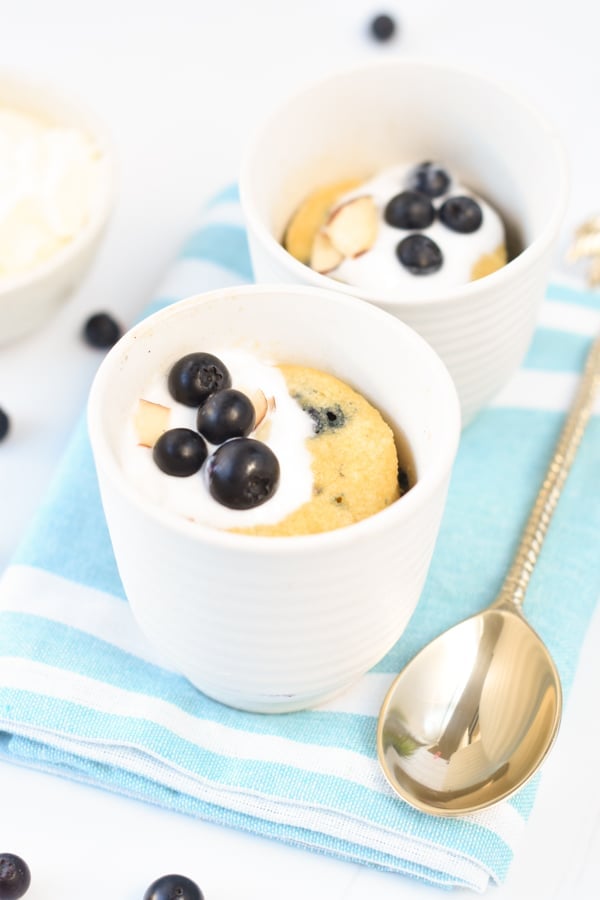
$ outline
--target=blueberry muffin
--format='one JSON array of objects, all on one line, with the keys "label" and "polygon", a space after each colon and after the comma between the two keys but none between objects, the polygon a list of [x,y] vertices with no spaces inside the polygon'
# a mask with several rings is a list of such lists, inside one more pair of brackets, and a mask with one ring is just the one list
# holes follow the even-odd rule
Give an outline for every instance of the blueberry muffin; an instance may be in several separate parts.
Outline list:
[{"label": "blueberry muffin", "polygon": [[285,377],[289,393],[313,421],[313,434],[307,441],[312,461],[313,485],[312,498],[277,524],[256,526],[250,529],[243,529],[244,533],[263,535],[292,535],[320,533],[353,524],[389,506],[407,489],[410,481],[409,468],[404,461],[400,467],[393,433],[379,412],[362,396],[346,384],[330,374],[303,366],[281,365],[280,369]]}]

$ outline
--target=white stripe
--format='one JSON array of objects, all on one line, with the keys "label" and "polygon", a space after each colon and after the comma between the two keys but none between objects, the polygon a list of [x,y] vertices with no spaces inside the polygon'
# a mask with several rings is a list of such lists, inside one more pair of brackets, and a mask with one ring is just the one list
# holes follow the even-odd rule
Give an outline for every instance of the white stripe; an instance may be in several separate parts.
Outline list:
[{"label": "white stripe", "polygon": [[[520,370],[500,392],[493,400],[490,405],[497,408],[522,408],[564,412],[568,410],[572,402],[581,377],[579,373],[552,372],[536,370]],[[594,414],[600,414],[600,396],[597,396],[594,408]]]},{"label": "white stripe", "polygon": [[582,292],[591,291],[591,287],[585,284],[585,275],[586,265],[583,263],[579,265],[580,271],[575,273],[572,266],[571,272],[564,269],[557,269],[551,274],[550,283],[558,287],[564,287],[575,291]]},{"label": "white stripe", "polygon": [[170,268],[168,272],[159,284],[158,289],[155,293],[156,297],[170,297],[183,298],[218,288],[233,285],[243,284],[244,280],[241,276],[222,266],[206,260],[189,257],[177,260]]},{"label": "white stripe", "polygon": [[589,336],[594,336],[600,332],[600,306],[598,310],[568,303],[557,300],[546,300],[542,305],[540,313],[539,326]]}]

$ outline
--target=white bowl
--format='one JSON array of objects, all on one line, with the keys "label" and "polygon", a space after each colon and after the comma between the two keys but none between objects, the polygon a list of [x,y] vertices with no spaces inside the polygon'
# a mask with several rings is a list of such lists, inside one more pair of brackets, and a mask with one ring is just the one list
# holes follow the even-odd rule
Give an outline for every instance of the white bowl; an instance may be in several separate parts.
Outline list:
[{"label": "white bowl", "polygon": [[[456,391],[444,366],[426,342],[400,321],[369,305],[339,293],[298,286],[246,286],[214,291],[184,300],[151,316],[127,332],[103,360],[92,387],[88,407],[89,430],[105,513],[121,578],[135,618],[148,637],[201,691],[231,706],[262,712],[286,711],[311,706],[344,689],[383,657],[402,634],[419,599],[434,547],[460,431],[460,416]],[[378,407],[388,422],[409,439],[419,479],[404,497],[370,518],[344,528],[320,534],[289,537],[265,537],[221,531],[192,522],[152,503],[128,482],[119,463],[119,446],[127,418],[154,373],[168,370],[175,359],[188,352],[229,346],[257,348],[276,362],[298,363],[327,370],[356,387]]]},{"label": "white bowl", "polygon": [[104,126],[86,109],[57,91],[9,72],[0,72],[0,107],[9,107],[51,124],[75,127],[89,137],[99,154],[98,196],[85,225],[72,239],[48,258],[22,273],[0,276],[0,344],[16,339],[41,326],[55,311],[82,279],[91,262],[98,247],[114,203],[116,166],[113,148]]},{"label": "white bowl", "polygon": [[[456,384],[465,425],[497,392],[520,365],[531,339],[568,196],[565,154],[556,130],[521,98],[493,82],[472,73],[425,61],[387,60],[324,78],[289,100],[262,125],[244,157],[240,180],[241,201],[246,220],[255,278],[260,282],[295,282],[336,289],[368,300],[405,321],[429,341],[445,362]],[[430,158],[445,164],[459,180],[490,201],[499,210],[508,228],[510,249],[520,246],[523,250],[498,272],[466,285],[414,299],[404,291],[391,299],[376,291],[356,288],[315,272],[292,257],[280,244],[287,223],[300,202],[316,187],[349,177],[364,177],[392,164],[421,162]]]}]

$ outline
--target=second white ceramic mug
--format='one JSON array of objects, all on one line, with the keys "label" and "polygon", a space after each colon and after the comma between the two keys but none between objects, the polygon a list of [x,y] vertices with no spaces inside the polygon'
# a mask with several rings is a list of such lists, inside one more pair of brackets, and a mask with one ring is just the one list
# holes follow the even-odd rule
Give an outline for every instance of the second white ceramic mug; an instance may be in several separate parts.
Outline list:
[{"label": "second white ceramic mug", "polygon": [[[426,61],[386,60],[324,78],[290,99],[262,125],[244,157],[240,181],[241,199],[246,221],[255,276],[259,282],[294,282],[343,291],[378,305],[413,327],[432,345],[447,365],[458,390],[464,425],[494,396],[520,365],[531,340],[567,201],[567,170],[564,150],[557,132],[545,118],[514,92],[474,73]],[[414,299],[404,291],[391,299],[373,290],[359,289],[315,272],[292,257],[280,244],[288,221],[299,205],[314,188],[346,178],[368,177],[386,166],[434,159],[447,166],[461,182],[490,201],[506,222],[513,259],[499,271],[466,285]]]}]

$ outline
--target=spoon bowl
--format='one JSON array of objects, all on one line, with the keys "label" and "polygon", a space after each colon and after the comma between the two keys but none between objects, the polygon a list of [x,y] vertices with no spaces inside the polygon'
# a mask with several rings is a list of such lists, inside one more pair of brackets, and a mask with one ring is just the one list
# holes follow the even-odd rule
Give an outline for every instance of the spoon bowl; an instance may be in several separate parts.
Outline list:
[{"label": "spoon bowl", "polygon": [[600,381],[600,335],[592,343],[581,382],[521,538],[513,562],[495,601],[487,608],[449,629],[423,648],[396,677],[383,702],[377,728],[377,751],[382,769],[394,791],[415,808],[439,816],[456,816],[491,806],[518,790],[538,769],[554,742],[561,719],[562,693],[558,672],[547,648],[521,612],[528,584],[567,476],[589,420]]},{"label": "spoon bowl", "polygon": [[493,606],[452,627],[421,650],[403,670],[384,700],[378,726],[378,744],[383,772],[396,792],[419,810],[443,816],[475,811],[510,795],[524,783],[543,761],[557,734],[561,717],[562,697],[559,675],[546,647],[518,610]]}]

